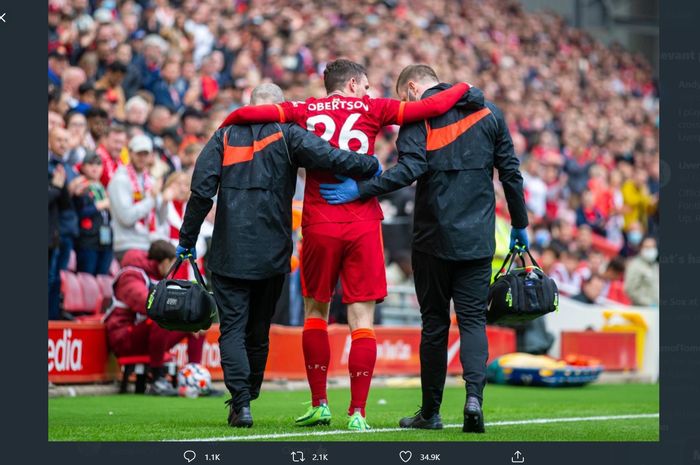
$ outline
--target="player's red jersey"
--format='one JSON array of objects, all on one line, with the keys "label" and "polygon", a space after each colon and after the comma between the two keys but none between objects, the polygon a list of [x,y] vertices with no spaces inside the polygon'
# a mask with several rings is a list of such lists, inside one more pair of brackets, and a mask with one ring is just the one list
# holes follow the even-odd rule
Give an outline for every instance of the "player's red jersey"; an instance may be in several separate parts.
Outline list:
[{"label": "player's red jersey", "polygon": [[[232,113],[221,125],[262,122],[295,122],[338,148],[373,155],[376,136],[383,126],[418,121],[440,115],[453,106],[469,88],[468,84],[460,83],[431,97],[415,102],[404,102],[392,99],[363,97],[359,98],[335,94],[322,98],[310,98],[303,102],[285,102],[280,104],[241,108]],[[376,197],[340,205],[329,205],[320,194],[319,184],[339,182],[333,173],[327,171],[307,170],[302,226],[322,223],[340,223],[384,219]]]},{"label": "player's red jersey", "polygon": [[[286,121],[293,121],[327,141],[335,147],[347,150],[373,155],[376,136],[385,125],[399,124],[400,118],[399,113],[405,105],[397,100],[385,99],[374,99],[367,96],[361,99],[339,95],[333,95],[319,99],[311,98],[303,102],[285,102],[280,105],[284,112]],[[382,211],[376,198],[356,201],[342,205],[329,205],[320,194],[320,184],[340,182],[331,171],[307,170],[302,225],[307,226],[319,223],[336,223],[383,219]]]}]

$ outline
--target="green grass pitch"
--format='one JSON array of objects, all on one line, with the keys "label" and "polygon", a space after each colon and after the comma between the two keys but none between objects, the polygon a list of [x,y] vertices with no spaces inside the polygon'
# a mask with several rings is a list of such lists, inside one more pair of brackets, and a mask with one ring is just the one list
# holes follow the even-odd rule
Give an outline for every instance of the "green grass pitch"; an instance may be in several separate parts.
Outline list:
[{"label": "green grass pitch", "polygon": [[[374,388],[371,392],[367,410],[367,420],[374,430],[367,433],[349,433],[345,430],[349,389],[329,389],[329,404],[334,417],[328,427],[302,428],[293,426],[293,419],[304,412],[309,395],[304,391],[265,391],[252,405],[255,424],[251,429],[234,429],[227,426],[224,398],[160,398],[138,395],[87,396],[49,399],[49,441],[158,441],[203,439],[238,440],[277,441],[523,441],[659,441],[659,409],[659,387],[655,384],[625,384],[621,385],[591,385],[580,388],[559,388],[514,387],[490,385],[486,388],[484,409],[487,431],[485,435],[463,434],[460,427],[465,390],[455,387],[446,389],[441,412],[445,429],[441,431],[397,430],[399,418],[413,413],[420,402],[420,390],[416,388]],[[566,419],[570,421],[545,422],[541,419]]]}]

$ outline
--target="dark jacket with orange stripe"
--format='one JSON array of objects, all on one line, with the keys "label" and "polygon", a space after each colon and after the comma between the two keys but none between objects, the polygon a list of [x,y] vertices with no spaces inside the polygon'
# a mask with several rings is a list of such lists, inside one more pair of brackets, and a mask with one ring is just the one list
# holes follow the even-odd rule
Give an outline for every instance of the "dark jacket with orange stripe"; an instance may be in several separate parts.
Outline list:
[{"label": "dark jacket with orange stripe", "polygon": [[[495,251],[495,197],[492,179],[494,167],[498,170],[510,213],[512,226],[523,229],[528,223],[523,191],[523,182],[511,138],[502,113],[493,103],[484,101],[483,92],[473,87],[453,108],[443,115],[424,122],[402,126],[396,143],[399,154],[398,164],[385,172],[381,177],[358,182],[361,198],[379,195],[409,185],[417,179],[414,219],[413,249],[447,260],[470,260],[492,256]],[[449,84],[440,84],[424,92],[423,98],[449,87]]]},{"label": "dark jacket with orange stripe", "polygon": [[187,248],[194,247],[202,222],[214,203],[212,199],[218,193],[215,223],[210,252],[207,256],[207,266],[213,273],[239,279],[262,279],[289,272],[292,249],[291,229],[292,223],[292,198],[294,194],[298,167],[328,170],[348,176],[371,177],[378,169],[378,161],[373,157],[336,149],[320,138],[296,125],[272,123],[243,126],[234,125],[217,130],[198,157],[194,170],[191,188],[192,194],[187,206],[180,232],[180,245]]}]

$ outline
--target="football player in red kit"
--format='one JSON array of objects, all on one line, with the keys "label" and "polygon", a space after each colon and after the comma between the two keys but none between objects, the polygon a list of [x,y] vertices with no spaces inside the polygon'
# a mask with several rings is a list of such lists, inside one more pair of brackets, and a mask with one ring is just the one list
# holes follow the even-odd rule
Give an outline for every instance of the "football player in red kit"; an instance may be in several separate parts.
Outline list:
[{"label": "football player in red kit", "polygon": [[[342,284],[343,302],[348,305],[348,319],[352,340],[348,363],[351,386],[348,429],[368,430],[365,408],[376,358],[377,346],[373,328],[375,303],[384,299],[387,293],[381,225],[383,217],[378,201],[374,197],[341,205],[329,205],[320,194],[320,183],[338,182],[332,173],[324,171],[307,171],[302,218],[303,249],[301,259],[301,280],[305,306],[305,320],[302,342],[308,380],[312,396],[312,405],[307,412],[296,420],[296,425],[307,426],[330,423],[331,415],[328,405],[326,387],[330,350],[327,328],[329,304],[339,276]],[[328,64],[324,73],[324,82],[328,96],[321,98],[310,98],[303,102],[286,102],[279,104],[243,107],[230,114],[221,125],[273,122],[295,122],[339,148],[373,155],[376,136],[383,126],[414,122],[440,115],[449,110],[471,87],[465,83],[460,83],[432,97],[414,102],[368,97],[369,86],[366,69],[361,65],[342,58]]]}]

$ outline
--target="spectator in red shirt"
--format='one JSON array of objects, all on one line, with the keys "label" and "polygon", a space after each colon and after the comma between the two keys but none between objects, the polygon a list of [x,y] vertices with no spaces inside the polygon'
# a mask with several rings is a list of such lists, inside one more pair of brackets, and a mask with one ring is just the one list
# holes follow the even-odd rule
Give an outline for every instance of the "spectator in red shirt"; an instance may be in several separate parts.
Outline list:
[{"label": "spectator in red shirt", "polygon": [[589,190],[582,192],[581,200],[581,204],[576,211],[576,223],[578,227],[586,225],[590,227],[594,233],[603,236],[606,234],[605,227],[605,218],[599,209],[595,204],[595,200],[594,193]]}]

